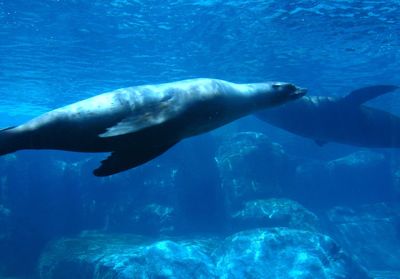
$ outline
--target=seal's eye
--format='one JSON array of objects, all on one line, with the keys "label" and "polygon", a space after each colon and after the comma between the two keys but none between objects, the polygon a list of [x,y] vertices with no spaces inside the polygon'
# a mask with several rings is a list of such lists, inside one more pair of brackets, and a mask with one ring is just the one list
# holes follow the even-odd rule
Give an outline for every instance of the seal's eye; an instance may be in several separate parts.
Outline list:
[{"label": "seal's eye", "polygon": [[283,85],[279,84],[274,84],[273,83],[272,88],[277,89],[278,89]]}]

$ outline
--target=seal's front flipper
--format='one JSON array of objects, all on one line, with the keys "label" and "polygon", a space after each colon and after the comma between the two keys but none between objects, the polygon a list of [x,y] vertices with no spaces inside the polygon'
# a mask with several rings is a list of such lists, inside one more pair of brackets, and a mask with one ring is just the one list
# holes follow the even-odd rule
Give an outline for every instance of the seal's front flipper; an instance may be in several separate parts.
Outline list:
[{"label": "seal's front flipper", "polygon": [[114,174],[136,167],[145,163],[155,158],[163,153],[178,142],[174,142],[174,143],[166,145],[148,146],[142,146],[134,148],[126,149],[122,149],[112,152],[110,156],[101,162],[101,166],[93,171],[94,176],[108,176]]},{"label": "seal's front flipper", "polygon": [[353,91],[348,95],[342,99],[342,101],[353,105],[360,105],[372,99],[385,94],[391,92],[400,88],[399,86],[391,85],[376,85],[374,86],[364,87]]},{"label": "seal's front flipper", "polygon": [[174,95],[166,95],[166,96],[152,100],[151,100],[149,96],[147,102],[143,102],[142,104],[136,106],[133,110],[130,116],[128,116],[122,119],[117,123],[108,128],[102,133],[98,136],[104,138],[125,135],[139,131],[143,129],[158,125],[174,117],[178,114],[179,110],[176,104],[173,104],[174,100]]}]

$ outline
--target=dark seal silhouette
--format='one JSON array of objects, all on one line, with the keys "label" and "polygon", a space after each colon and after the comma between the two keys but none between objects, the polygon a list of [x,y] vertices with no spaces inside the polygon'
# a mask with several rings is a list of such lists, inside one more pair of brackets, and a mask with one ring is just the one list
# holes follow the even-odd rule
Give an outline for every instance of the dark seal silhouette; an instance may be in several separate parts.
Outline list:
[{"label": "dark seal silhouette", "polygon": [[5,129],[0,132],[0,156],[23,149],[52,149],[83,152],[112,152],[108,158],[101,162],[101,166],[93,172],[97,176],[105,176],[117,173],[140,165],[158,156],[184,138],[207,132],[253,112],[299,98],[305,94],[305,90],[288,83],[276,82],[245,84],[237,84],[225,81],[213,79],[194,79],[162,84],[139,86],[121,89],[99,95],[49,112],[18,126]]},{"label": "dark seal silhouette", "polygon": [[306,96],[295,101],[278,107],[256,113],[258,118],[272,125],[286,130],[295,134],[315,140],[317,144],[322,145],[328,142],[334,142],[351,145],[365,147],[388,148],[400,147],[400,118],[390,113],[364,105],[364,103],[376,97],[398,89],[398,86],[388,85],[379,85],[362,88],[354,91],[342,98],[337,98],[318,96]]}]

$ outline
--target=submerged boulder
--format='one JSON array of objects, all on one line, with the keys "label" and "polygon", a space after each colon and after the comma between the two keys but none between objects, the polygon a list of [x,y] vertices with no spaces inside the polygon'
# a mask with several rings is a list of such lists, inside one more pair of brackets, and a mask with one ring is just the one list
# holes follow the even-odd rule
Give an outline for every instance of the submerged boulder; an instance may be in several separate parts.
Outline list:
[{"label": "submerged boulder", "polygon": [[222,187],[227,201],[227,207],[235,211],[239,208],[244,201],[276,197],[281,196],[284,188],[288,183],[288,178],[293,174],[294,168],[288,156],[281,145],[270,141],[264,134],[256,132],[242,132],[233,135],[222,142],[217,152],[216,159],[220,174]]},{"label": "submerged boulder", "polygon": [[231,217],[231,222],[233,231],[265,227],[285,227],[306,230],[316,231],[319,225],[317,216],[295,201],[284,199],[269,199],[267,200],[259,200],[249,201],[244,204],[243,208],[235,213]]},{"label": "submerged boulder", "polygon": [[263,229],[246,231],[235,234],[224,239],[216,238],[169,239],[153,241],[132,235],[111,235],[88,233],[76,238],[62,239],[54,242],[43,252],[39,265],[39,274],[41,279],[88,278],[104,279],[109,278],[121,279],[134,278],[229,278],[235,279],[248,278],[330,278],[369,278],[366,272],[341,250],[333,240],[326,236],[317,233],[283,228]]},{"label": "submerged boulder", "polygon": [[354,209],[346,207],[335,207],[328,212],[328,217],[333,227],[331,233],[338,242],[347,250],[353,253],[357,261],[371,270],[385,270],[400,271],[400,205],[396,204],[380,203],[375,204],[364,205]]},{"label": "submerged boulder", "polygon": [[138,278],[215,278],[212,259],[208,256],[209,245],[207,240],[189,241],[180,241],[164,240],[152,242],[135,235],[118,235],[90,233],[74,239],[62,239],[49,246],[40,259],[39,274],[41,279],[51,279],[90,278],[102,279],[109,278],[123,279]]},{"label": "submerged boulder", "polygon": [[367,272],[353,261],[330,237],[317,233],[305,231],[282,228],[274,228],[272,229],[262,229],[246,231],[238,233],[227,238],[223,243],[219,251],[217,251],[221,256],[217,258],[216,266],[220,276],[219,278],[247,278],[251,279],[262,278],[294,278],[298,279],[305,278],[317,278],[321,279],[326,278],[348,278],[354,279],[369,278]]}]

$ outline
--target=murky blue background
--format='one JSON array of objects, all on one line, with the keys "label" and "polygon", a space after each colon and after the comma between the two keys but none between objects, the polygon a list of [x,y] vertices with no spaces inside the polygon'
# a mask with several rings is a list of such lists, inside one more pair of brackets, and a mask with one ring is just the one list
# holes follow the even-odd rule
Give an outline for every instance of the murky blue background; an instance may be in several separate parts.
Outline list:
[{"label": "murky blue background", "polygon": [[[287,81],[308,88],[310,95],[343,96],[359,87],[378,84],[400,84],[400,1],[222,1],[216,0],[182,1],[124,0],[102,1],[60,0],[35,1],[9,0],[0,2],[0,126],[5,127],[17,124],[52,109],[114,89],[142,84],[159,83],[196,77],[212,77],[236,82]],[[288,197],[298,201],[311,210],[322,215],[334,206],[361,206],[366,204],[397,201],[397,171],[399,167],[397,150],[368,150],[331,143],[321,148],[310,140],[289,134],[249,116],[209,134],[187,140],[147,165],[110,179],[93,178],[91,171],[103,157],[99,155],[44,151],[24,151],[1,163],[0,209],[7,220],[2,222],[0,274],[28,276],[35,273],[39,255],[50,240],[79,233],[83,230],[107,230],[126,233],[157,234],[152,229],[142,230],[127,221],[126,207],[136,209],[155,200],[162,204],[166,200],[179,208],[179,216],[174,234],[209,233],[223,234],[226,230],[222,222],[226,204],[220,201],[226,198],[221,186],[228,180],[244,177],[248,180],[272,181],[258,176],[270,167],[268,156],[262,161],[262,153],[244,160],[245,164],[234,171],[235,178],[230,177],[217,162],[221,146],[230,144],[225,139],[243,132],[264,133],[269,141],[278,143],[289,157],[288,162],[301,161],[289,167],[296,170],[317,160],[320,165],[361,151],[370,152],[367,167],[340,173],[334,179],[318,168],[311,168],[309,179],[298,180],[292,173],[279,175],[276,185],[284,189],[255,197],[260,198]],[[400,115],[400,93],[396,92],[371,101],[371,105]],[[313,179],[322,185],[332,184],[338,191],[320,189],[319,193],[307,188]],[[370,269],[400,270],[400,266],[383,263]],[[166,189],[164,197],[153,197],[160,187]],[[297,190],[287,190],[283,185],[297,185]],[[356,184],[355,190],[346,191],[346,187]],[[283,177],[291,181],[278,180]]]}]

